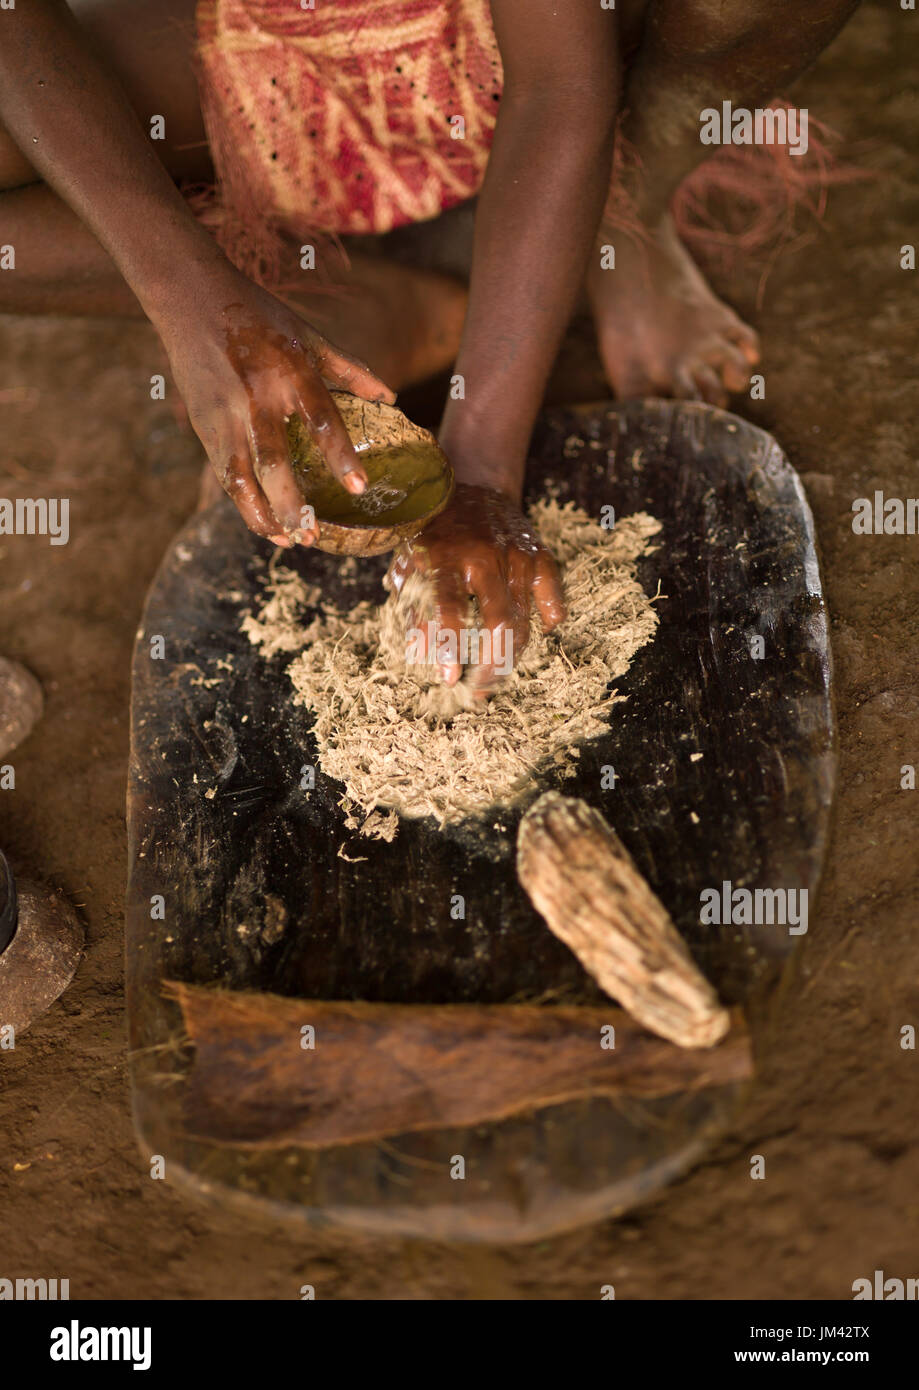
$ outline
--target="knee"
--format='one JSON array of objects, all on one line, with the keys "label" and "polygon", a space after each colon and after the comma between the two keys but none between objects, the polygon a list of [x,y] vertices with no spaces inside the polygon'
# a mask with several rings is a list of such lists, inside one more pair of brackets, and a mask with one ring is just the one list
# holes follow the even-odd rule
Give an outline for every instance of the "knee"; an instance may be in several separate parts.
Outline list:
[{"label": "knee", "polygon": [[753,41],[768,47],[771,41],[783,48],[791,42],[808,50],[816,46],[817,52],[837,33],[858,7],[860,0],[809,0],[804,8],[798,0],[674,0],[651,11],[656,40],[676,59],[711,58],[728,55]]}]

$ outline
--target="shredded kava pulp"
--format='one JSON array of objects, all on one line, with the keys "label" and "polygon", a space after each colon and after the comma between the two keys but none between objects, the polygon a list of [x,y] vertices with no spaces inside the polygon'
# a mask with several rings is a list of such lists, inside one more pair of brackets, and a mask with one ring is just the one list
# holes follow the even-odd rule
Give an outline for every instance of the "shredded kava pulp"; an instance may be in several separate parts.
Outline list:
[{"label": "shredded kava pulp", "polygon": [[530,640],[517,666],[489,700],[473,702],[467,681],[450,691],[439,682],[433,665],[406,663],[407,624],[422,615],[424,600],[407,585],[399,599],[391,593],[382,607],[363,601],[345,613],[322,601],[321,592],[290,571],[274,570],[267,582],[263,607],[244,619],[243,629],[265,657],[289,653],[288,673],[298,702],[315,713],[314,733],[321,772],[343,783],[342,799],[349,828],[391,841],[400,817],[434,816],[442,826],[514,802],[550,766],[573,769],[580,743],[604,733],[618,697],[608,684],[625,673],[635,652],[653,637],[659,618],[636,577],[636,563],[661,525],[645,512],[621,519],[608,531],[573,504],[544,499],[531,507],[530,518],[560,566],[569,617],[547,637],[534,613]]}]

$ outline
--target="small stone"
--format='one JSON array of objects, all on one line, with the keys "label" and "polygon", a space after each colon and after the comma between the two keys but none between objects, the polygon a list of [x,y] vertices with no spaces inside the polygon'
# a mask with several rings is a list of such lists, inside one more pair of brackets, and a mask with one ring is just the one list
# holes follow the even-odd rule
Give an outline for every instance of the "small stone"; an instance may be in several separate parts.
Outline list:
[{"label": "small stone", "polygon": [[0,657],[0,760],[26,740],[43,712],[44,699],[41,687],[36,678],[20,664]]}]

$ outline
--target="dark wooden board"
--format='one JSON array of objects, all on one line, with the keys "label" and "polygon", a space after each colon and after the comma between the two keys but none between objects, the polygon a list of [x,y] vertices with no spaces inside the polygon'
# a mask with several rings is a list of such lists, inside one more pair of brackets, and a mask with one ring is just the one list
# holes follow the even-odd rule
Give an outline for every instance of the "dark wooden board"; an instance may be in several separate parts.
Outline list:
[{"label": "dark wooden board", "polygon": [[[192,519],[167,554],[149,595],[135,654],[129,815],[128,980],[135,1118],[144,1148],[165,1155],[172,1175],[222,1200],[231,1196],[295,1216],[371,1229],[497,1239],[528,1238],[620,1209],[682,1170],[723,1126],[739,1091],[736,1081],[655,1098],[591,1095],[473,1128],[439,1129],[318,1150],[244,1151],[208,1135],[189,1100],[192,1057],[176,1002],[163,996],[164,979],[308,999],[428,1004],[499,1004],[545,998],[597,1006],[604,998],[531,907],[514,876],[517,812],[440,831],[431,821],[403,821],[393,844],[365,840],[344,828],[339,785],[319,774],[314,791],[300,790],[300,768],[316,761],[308,712],[292,706],[282,658],[266,664],[239,629],[243,615],[256,602],[272,549],[246,531],[229,503]],[[536,430],[528,476],[529,493],[540,496],[547,484],[594,515],[609,502],[620,516],[645,509],[664,523],[658,546],[639,572],[649,593],[661,588],[660,630],[615,688],[629,700],[614,707],[609,735],[583,748],[577,777],[557,785],[602,809],[673,916],[698,962],[727,1002],[760,1010],[778,985],[796,940],[780,927],[701,926],[699,892],[722,885],[816,889],[827,830],[834,766],[828,637],[810,514],[797,477],[771,437],[736,417],[704,406],[652,401],[553,413]],[[361,562],[356,580],[344,581],[337,558],[303,550],[283,558],[338,604],[378,597],[386,559]],[[449,916],[452,892],[466,896],[466,921]],[[466,1181],[449,1180],[449,1158],[466,1158]],[[615,789],[600,790],[604,764],[618,773]],[[155,894],[165,898],[165,921],[150,917]],[[750,637],[766,639],[763,660],[751,657]],[[165,656],[151,660],[151,637],[164,638]]]}]

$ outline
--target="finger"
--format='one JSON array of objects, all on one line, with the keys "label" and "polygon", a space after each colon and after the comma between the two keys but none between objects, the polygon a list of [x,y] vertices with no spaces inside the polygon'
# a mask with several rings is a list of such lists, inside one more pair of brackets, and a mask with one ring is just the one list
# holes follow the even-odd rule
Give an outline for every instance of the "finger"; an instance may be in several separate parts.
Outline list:
[{"label": "finger", "polygon": [[450,570],[438,570],[434,576],[435,598],[434,620],[436,627],[436,643],[435,656],[442,679],[449,686],[456,684],[462,673],[462,666],[459,659],[460,647],[460,634],[467,624],[469,604],[466,586],[460,572]]},{"label": "finger", "polygon": [[[429,567],[426,552],[414,550],[404,543],[396,553],[383,580],[384,590],[400,596],[407,580],[412,573],[426,573]],[[415,644],[413,648],[418,654],[417,659],[423,662],[431,660],[429,636],[432,625],[426,620],[423,627],[419,628],[420,614],[415,605],[405,608],[404,621],[408,642]]]},{"label": "finger", "polygon": [[492,692],[501,678],[509,674],[516,658],[514,602],[505,581],[496,573],[492,581],[476,592],[480,612],[479,647],[471,674],[477,697],[484,698]]},{"label": "finger", "polygon": [[294,543],[299,543],[308,547],[319,543],[320,535],[320,530],[314,507],[310,504],[302,503],[300,510],[300,516],[297,528],[289,534],[289,539]]},{"label": "finger", "polygon": [[219,451],[216,458],[210,456],[219,480],[225,492],[230,496],[250,530],[257,534],[278,544],[289,545],[287,538],[283,535],[267,498],[255,479],[247,446],[240,441],[235,445]]},{"label": "finger", "polygon": [[359,461],[355,449],[329,392],[319,377],[305,366],[300,376],[296,405],[305,426],[333,474],[351,494],[358,494],[364,491],[368,481],[366,473]]},{"label": "finger", "polygon": [[676,369],[673,380],[673,395],[675,399],[696,400],[701,399],[699,390],[691,375],[686,367],[681,367]]},{"label": "finger", "polygon": [[514,640],[513,627],[501,622],[491,613],[487,624],[483,616],[482,627],[477,638],[482,654],[487,650],[490,654],[488,660],[474,661],[467,670],[467,676],[472,686],[476,699],[486,700],[510,674],[515,663],[515,655],[519,649]]},{"label": "finger", "polygon": [[306,507],[291,466],[286,435],[280,416],[267,409],[253,409],[249,423],[249,444],[257,481],[281,527],[294,543],[302,537],[307,545],[318,539],[318,528],[312,508]]},{"label": "finger", "polygon": [[406,664],[414,662],[428,664],[434,661],[436,656],[436,624],[428,620],[421,622],[420,615],[415,607],[409,607],[405,610],[404,627],[406,638]]},{"label": "finger", "polygon": [[393,404],[397,394],[390,388],[362,361],[334,347],[324,339],[314,342],[317,361],[322,375],[335,386],[349,391],[365,399]]},{"label": "finger", "polygon": [[[429,662],[429,624],[419,627],[419,613],[415,606],[403,606],[403,623],[406,639],[406,661]],[[417,571],[416,554],[404,545],[395,555],[383,580],[383,588],[399,597],[402,592],[409,575]]]},{"label": "finger", "polygon": [[545,632],[551,632],[567,615],[564,592],[555,560],[547,550],[540,550],[535,557],[532,592]]},{"label": "finger", "polygon": [[409,575],[416,571],[426,573],[429,567],[426,551],[412,549],[408,544],[403,544],[396,552],[384,580],[384,588],[399,595]]},{"label": "finger", "polygon": [[720,378],[714,370],[703,363],[698,363],[692,369],[692,374],[698,390],[705,401],[713,405],[725,408],[728,402],[727,394]]},{"label": "finger", "polygon": [[[513,644],[509,657],[509,666],[516,666],[529,641],[531,598],[535,556],[533,552],[511,551],[509,559],[509,571],[507,586],[510,599]],[[509,674],[509,668],[502,673]]]}]

